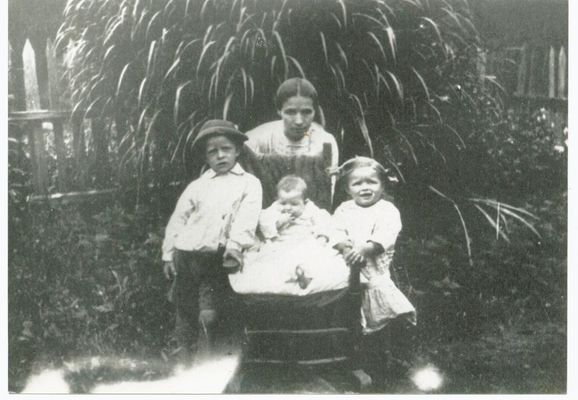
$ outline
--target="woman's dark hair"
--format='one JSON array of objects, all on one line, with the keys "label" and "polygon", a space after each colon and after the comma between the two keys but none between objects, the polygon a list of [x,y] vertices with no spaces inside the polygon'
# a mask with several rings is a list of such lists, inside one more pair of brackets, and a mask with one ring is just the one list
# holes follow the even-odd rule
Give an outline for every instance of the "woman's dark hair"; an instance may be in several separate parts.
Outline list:
[{"label": "woman's dark hair", "polygon": [[275,99],[275,105],[277,110],[281,110],[285,102],[290,98],[296,96],[300,96],[312,99],[314,108],[317,109],[318,105],[318,95],[317,91],[311,82],[303,78],[290,78],[282,83],[278,88]]}]

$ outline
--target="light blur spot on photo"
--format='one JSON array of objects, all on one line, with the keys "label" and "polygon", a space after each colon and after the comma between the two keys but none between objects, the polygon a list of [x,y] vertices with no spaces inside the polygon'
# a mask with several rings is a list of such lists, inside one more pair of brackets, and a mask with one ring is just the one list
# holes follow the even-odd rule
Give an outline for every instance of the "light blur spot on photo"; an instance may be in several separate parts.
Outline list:
[{"label": "light blur spot on photo", "polygon": [[412,375],[411,379],[418,389],[422,391],[427,392],[438,390],[443,384],[443,376],[438,368],[432,365],[428,365],[416,370]]},{"label": "light blur spot on photo", "polygon": [[166,379],[154,381],[142,382],[130,381],[111,384],[105,384],[97,386],[90,392],[96,394],[118,394],[122,393],[127,394],[161,394],[165,393],[176,394],[216,394],[223,393],[227,385],[235,373],[239,360],[235,357],[228,357],[219,360],[209,361],[193,367],[189,369],[178,369],[174,375]]},{"label": "light blur spot on photo", "polygon": [[66,394],[70,393],[69,384],[65,381],[62,370],[46,370],[38,374],[30,376],[25,387],[22,392],[26,394]]},{"label": "light blur spot on photo", "polygon": [[[203,360],[186,369],[177,367],[173,375],[165,379],[150,381],[138,381],[130,380],[111,383],[104,383],[97,385],[92,389],[90,393],[108,394],[222,394],[236,372],[239,362],[238,354],[221,358]],[[65,379],[65,369],[47,369],[37,374],[30,376],[22,393],[33,394],[70,394],[70,385]],[[66,363],[66,370],[82,373],[85,368],[90,372],[100,367],[103,363],[112,365],[115,361],[107,360],[103,361],[97,357],[93,357],[86,362],[78,362]],[[116,361],[117,366],[131,367],[124,360]]]}]

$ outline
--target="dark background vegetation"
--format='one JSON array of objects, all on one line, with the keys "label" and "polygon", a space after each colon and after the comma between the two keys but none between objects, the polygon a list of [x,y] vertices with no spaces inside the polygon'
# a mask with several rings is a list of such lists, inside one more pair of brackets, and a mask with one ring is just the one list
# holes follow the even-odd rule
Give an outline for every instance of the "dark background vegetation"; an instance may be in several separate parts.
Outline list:
[{"label": "dark background vegetation", "polygon": [[420,343],[425,344],[478,338],[483,332],[541,323],[566,324],[567,158],[566,138],[553,128],[553,110],[539,103],[513,102],[494,77],[479,75],[478,54],[487,45],[474,26],[470,8],[464,1],[263,1],[154,1],[138,0],[107,2],[70,0],[57,38],[61,51],[71,54],[65,76],[74,115],[101,119],[107,128],[102,137],[89,139],[88,150],[104,140],[111,153],[105,165],[108,186],[121,188],[114,200],[67,205],[27,202],[31,186],[27,156],[9,147],[9,373],[11,390],[18,390],[34,363],[59,365],[73,357],[110,354],[170,361],[173,309],[166,299],[168,285],[161,273],[160,248],[164,227],[181,188],[193,175],[187,163],[187,147],[202,122],[211,117],[229,117],[245,130],[276,116],[271,100],[276,87],[285,77],[305,75],[319,88],[322,115],[328,130],[337,135],[343,160],[356,154],[371,154],[390,168],[392,178],[398,182],[392,190],[405,227],[396,248],[394,278],[418,309]]}]

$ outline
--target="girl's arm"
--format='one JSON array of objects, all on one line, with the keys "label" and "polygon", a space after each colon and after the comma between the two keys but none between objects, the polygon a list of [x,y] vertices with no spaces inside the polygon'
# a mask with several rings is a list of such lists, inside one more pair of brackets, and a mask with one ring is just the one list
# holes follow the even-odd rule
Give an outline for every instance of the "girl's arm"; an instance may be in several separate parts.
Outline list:
[{"label": "girl's arm", "polygon": [[173,260],[174,243],[178,234],[196,208],[194,199],[195,189],[195,182],[191,182],[181,195],[178,200],[173,213],[170,218],[165,231],[165,235],[162,247],[162,260],[168,262]]},{"label": "girl's arm", "polygon": [[348,265],[356,264],[365,261],[363,255],[359,254],[355,249],[354,244],[349,237],[347,229],[348,217],[347,213],[340,205],[335,212],[332,219],[334,231],[334,243],[333,247],[341,253]]}]

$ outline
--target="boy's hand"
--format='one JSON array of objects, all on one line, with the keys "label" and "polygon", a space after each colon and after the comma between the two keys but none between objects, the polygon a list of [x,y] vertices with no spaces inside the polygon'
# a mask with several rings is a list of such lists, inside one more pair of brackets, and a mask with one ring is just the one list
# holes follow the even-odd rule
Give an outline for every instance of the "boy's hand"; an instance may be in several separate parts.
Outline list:
[{"label": "boy's hand", "polygon": [[165,276],[165,277],[168,281],[176,276],[176,269],[173,261],[165,261],[163,267],[163,272]]},{"label": "boy's hand", "polygon": [[241,251],[240,251],[236,249],[230,249],[226,248],[224,253],[223,256],[223,260],[231,259],[235,261],[239,266],[239,268],[242,272],[243,266],[243,259]]}]

